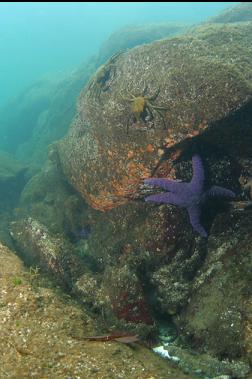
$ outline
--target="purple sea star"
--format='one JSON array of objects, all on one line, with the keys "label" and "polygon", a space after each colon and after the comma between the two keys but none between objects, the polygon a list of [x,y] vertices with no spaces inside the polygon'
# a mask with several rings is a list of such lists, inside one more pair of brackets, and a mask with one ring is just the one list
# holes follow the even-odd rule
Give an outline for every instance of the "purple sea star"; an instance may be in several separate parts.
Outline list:
[{"label": "purple sea star", "polygon": [[190,182],[185,182],[167,179],[165,178],[151,178],[144,180],[144,183],[153,186],[158,186],[169,192],[167,192],[146,196],[145,201],[151,201],[161,203],[166,203],[183,207],[187,209],[192,227],[196,231],[203,237],[207,237],[207,233],[200,222],[201,205],[206,201],[207,197],[216,196],[222,196],[234,198],[235,194],[234,192],[225,188],[218,186],[213,186],[205,192],[204,189],[204,170],[202,161],[199,155],[194,155],[192,158],[193,176]]}]

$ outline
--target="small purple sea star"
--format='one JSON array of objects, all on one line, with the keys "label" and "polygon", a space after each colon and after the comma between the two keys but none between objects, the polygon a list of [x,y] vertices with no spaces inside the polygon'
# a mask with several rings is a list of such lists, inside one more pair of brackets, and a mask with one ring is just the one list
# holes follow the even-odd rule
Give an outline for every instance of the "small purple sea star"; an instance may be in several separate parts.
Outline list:
[{"label": "small purple sea star", "polygon": [[191,182],[185,182],[167,179],[165,178],[151,178],[144,180],[144,183],[153,186],[158,186],[169,192],[167,192],[146,196],[145,201],[151,201],[161,203],[166,203],[183,207],[187,209],[192,227],[196,231],[203,237],[207,237],[207,233],[200,222],[200,206],[206,201],[207,197],[218,196],[235,197],[235,193],[232,191],[222,187],[217,186],[213,186],[208,190],[204,192],[204,170],[202,161],[199,155],[195,155],[192,157],[193,175]]}]

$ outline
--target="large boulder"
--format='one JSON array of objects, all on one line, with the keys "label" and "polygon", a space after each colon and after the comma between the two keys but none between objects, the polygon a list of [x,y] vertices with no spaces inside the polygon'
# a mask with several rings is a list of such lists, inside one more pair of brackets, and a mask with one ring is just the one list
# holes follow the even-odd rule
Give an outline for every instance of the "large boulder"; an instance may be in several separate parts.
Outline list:
[{"label": "large boulder", "polygon": [[[62,168],[68,180],[92,207],[104,211],[128,202],[138,191],[143,178],[155,175],[176,178],[173,161],[178,157],[188,141],[192,139],[191,146],[205,136],[214,126],[247,104],[251,98],[252,90],[251,76],[252,70],[252,23],[235,25],[208,25],[198,27],[189,34],[172,38],[136,48],[115,57],[104,66],[102,71],[98,71],[88,88],[82,92],[78,104],[78,113],[68,134],[59,144],[59,151]],[[220,128],[212,143],[223,143],[225,128]],[[154,96],[147,106],[145,98]],[[236,130],[243,125],[235,125]]]}]

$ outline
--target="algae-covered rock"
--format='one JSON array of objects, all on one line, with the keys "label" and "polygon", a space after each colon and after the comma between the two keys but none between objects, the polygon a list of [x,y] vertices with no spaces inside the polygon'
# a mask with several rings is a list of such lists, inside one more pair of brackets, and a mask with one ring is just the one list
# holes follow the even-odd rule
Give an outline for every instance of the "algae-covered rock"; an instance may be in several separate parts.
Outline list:
[{"label": "algae-covered rock", "polygon": [[83,273],[77,280],[74,284],[73,292],[77,297],[81,303],[82,303],[94,311],[102,312],[105,302],[106,304],[106,299],[102,290],[99,282],[95,275],[90,273]]},{"label": "algae-covered rock", "polygon": [[219,14],[218,15],[213,17],[209,20],[210,22],[223,23],[230,23],[246,21],[252,21],[252,3],[250,2],[243,2],[239,4],[224,10]]},{"label": "algae-covered rock", "polygon": [[168,314],[172,315],[180,313],[181,309],[183,309],[188,302],[192,291],[193,279],[204,258],[205,252],[205,243],[202,247],[199,244],[194,247],[194,252],[191,246],[189,250],[177,250],[174,258],[167,264],[163,265],[156,270],[154,269],[151,275],[151,282],[155,290],[155,293],[157,298],[156,303],[160,312],[168,315]]},{"label": "algae-covered rock", "polygon": [[[212,235],[209,239],[206,258],[203,265],[198,272],[193,281],[193,285],[188,304],[176,318],[176,322],[180,329],[181,333],[190,343],[195,348],[221,358],[238,359],[243,358],[252,362],[252,348],[251,329],[252,311],[251,307],[252,293],[251,289],[252,277],[251,222],[251,213],[243,214],[230,214],[231,219],[223,214],[217,217],[212,229]],[[227,226],[223,232],[223,224]]]},{"label": "algae-covered rock", "polygon": [[[58,150],[53,149],[51,158],[56,159],[53,166],[47,165],[28,185],[22,195],[22,212],[33,216],[37,213],[39,222],[25,219],[18,222],[15,237],[23,251],[32,256],[35,249],[42,256],[45,269],[53,271],[47,248],[47,241],[56,253],[56,276],[70,282],[70,287],[84,305],[101,314],[110,327],[122,326],[126,328],[130,324],[150,326],[155,317],[171,318],[175,321],[181,338],[197,352],[207,352],[220,360],[233,358],[236,362],[251,360],[251,335],[250,278],[249,273],[251,267],[249,250],[251,217],[248,212],[231,211],[220,201],[207,203],[202,210],[202,222],[211,236],[208,241],[195,237],[185,212],[171,205],[145,204],[144,197],[152,191],[142,185],[142,179],[151,176],[165,177],[190,181],[192,174],[191,156],[196,152],[200,153],[204,165],[206,186],[219,185],[235,190],[240,199],[246,196],[240,192],[239,176],[245,173],[243,162],[248,160],[252,152],[251,119],[252,27],[251,22],[231,25],[206,25],[193,29],[186,35],[178,36],[117,54],[98,70],[80,97],[78,105],[78,113],[66,138],[57,144]],[[61,253],[57,248],[60,239],[52,233],[63,233],[66,227],[65,237],[68,241],[86,217],[92,232],[86,240],[75,239],[73,250],[64,249],[63,258],[81,256],[86,270],[76,274],[73,262],[73,274],[68,272],[69,264],[61,261]],[[61,168],[70,184],[82,197],[83,201],[64,181]],[[27,225],[29,233],[23,236]],[[43,230],[37,236],[33,231]],[[236,282],[235,289],[229,285]],[[86,201],[93,209],[86,207]]]},{"label": "algae-covered rock", "polygon": [[36,285],[18,257],[0,243],[0,264],[1,268],[0,283],[1,292],[0,305],[0,343],[1,359],[0,376],[4,378],[22,378],[35,377],[40,378],[45,377],[66,379],[70,377],[89,378],[97,379],[101,377],[115,379],[119,377],[123,379],[131,378],[186,379],[191,378],[158,357],[153,353],[140,345],[135,346],[134,350],[129,346],[115,342],[108,343],[87,341],[84,337],[93,336],[99,334],[100,324],[75,302],[58,290],[53,289],[53,285],[48,280],[44,281],[40,278]]},{"label": "algae-covered rock", "polygon": [[63,237],[57,236],[51,236],[46,227],[37,221],[30,218],[12,222],[10,228],[10,232],[13,239],[18,250],[27,264],[32,265],[37,265],[52,276],[64,287],[68,289],[72,288],[73,284],[81,274],[83,269],[80,261],[77,256],[74,255],[73,248],[70,243],[64,240]]},{"label": "algae-covered rock", "polygon": [[[181,152],[184,142],[211,129],[212,125],[217,123],[248,103],[252,93],[251,75],[252,71],[252,23],[235,25],[207,25],[196,28],[188,34],[171,38],[136,48],[116,56],[95,76],[87,89],[83,91],[79,99],[77,116],[67,136],[59,145],[60,158],[63,170],[68,180],[91,206],[103,211],[128,202],[136,193],[143,178],[155,175],[176,178],[173,161]],[[169,159],[164,164],[162,158],[168,155]]]},{"label": "algae-covered rock", "polygon": [[112,269],[107,269],[105,283],[112,307],[114,313],[119,320],[122,320],[136,324],[142,323],[148,325],[153,325],[154,322],[147,305],[144,294],[144,290],[136,273],[126,264],[122,266]]},{"label": "algae-covered rock", "polygon": [[250,370],[249,364],[242,361],[232,362],[226,360],[220,361],[218,359],[214,358],[207,354],[201,354],[197,355],[193,354],[188,351],[177,346],[170,346],[166,348],[172,356],[176,356],[178,359],[176,360],[177,364],[185,373],[189,374],[194,375],[201,378],[209,377],[214,379],[245,378],[249,374]]},{"label": "algae-covered rock", "polygon": [[93,229],[93,212],[81,197],[69,184],[64,177],[61,171],[58,160],[57,152],[52,143],[48,150],[48,159],[41,170],[36,173],[26,184],[21,194],[19,203],[14,212],[15,218],[18,220],[31,217],[45,225],[51,234],[59,234],[63,235],[71,242],[83,241],[85,243]]}]

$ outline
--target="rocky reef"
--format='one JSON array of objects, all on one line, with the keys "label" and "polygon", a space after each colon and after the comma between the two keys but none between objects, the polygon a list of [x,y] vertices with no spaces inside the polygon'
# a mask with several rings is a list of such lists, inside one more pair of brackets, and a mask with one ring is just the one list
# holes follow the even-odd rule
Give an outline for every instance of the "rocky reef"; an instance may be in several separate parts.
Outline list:
[{"label": "rocky reef", "polygon": [[[196,151],[203,158],[206,174],[206,187],[215,184],[222,185],[240,194],[240,200],[247,200],[240,187],[239,179],[251,164],[251,94],[251,54],[252,28],[251,23],[225,25],[203,25],[191,30],[187,34],[133,49],[115,57],[92,79],[90,86],[83,91],[79,99],[77,115],[67,136],[57,145],[62,169],[71,184],[93,208],[106,212],[99,218],[111,222],[99,235],[115,236],[103,246],[104,255],[97,256],[98,249],[93,249],[92,236],[89,242],[89,252],[104,265],[105,273],[108,263],[115,266],[110,276],[110,288],[115,282],[118,304],[123,293],[118,285],[125,275],[126,265],[131,271],[133,279],[135,272],[145,297],[145,319],[171,316],[184,342],[202,354],[207,352],[220,359],[250,360],[250,342],[248,321],[251,317],[249,283],[249,272],[251,268],[251,255],[248,251],[251,220],[251,212],[237,209],[239,201],[228,209],[222,201],[210,201],[203,210],[203,222],[211,233],[208,241],[195,237],[183,211],[173,207],[147,205],[142,202],[147,190],[142,184],[144,178],[152,176],[189,181],[192,175],[190,158]],[[127,316],[119,306],[114,310],[126,320],[131,313],[129,306]],[[132,291],[127,293],[127,299],[142,302]],[[229,282],[239,282],[239,286],[231,291]],[[244,363],[243,377],[248,373],[248,363]],[[244,251],[240,245],[245,237]],[[240,264],[234,259],[239,254]],[[124,240],[123,228],[128,236]],[[94,233],[98,245],[99,236]],[[225,247],[228,240],[232,244]],[[133,223],[130,217],[135,214]]]},{"label": "rocky reef", "polygon": [[18,250],[25,253],[23,258],[27,265],[36,265],[43,269],[48,273],[64,288],[68,290],[72,288],[73,284],[81,274],[81,263],[77,256],[72,253],[71,245],[69,244],[62,238],[51,236],[46,227],[35,220],[29,218],[23,220],[20,222],[12,222],[10,229],[10,234],[16,243]]},{"label": "rocky reef", "polygon": [[239,4],[230,8],[226,9],[216,16],[211,18],[209,21],[215,23],[232,23],[237,22],[252,21],[252,3],[250,2],[243,2]]},{"label": "rocky reef", "polygon": [[[187,305],[180,315],[176,317],[176,324],[183,330],[183,334],[190,342],[191,346],[222,358],[239,359],[245,355],[252,364],[251,345],[251,274],[252,261],[251,248],[251,228],[249,224],[251,220],[251,214],[243,214],[231,213],[228,219],[219,215],[214,222],[212,236],[208,239],[207,254],[203,264],[191,283],[190,297],[183,303]],[[226,232],[220,232],[220,223],[226,222]]]},{"label": "rocky reef", "polygon": [[[247,104],[251,96],[251,45],[252,27],[249,23],[240,25],[213,25],[201,26],[187,34],[133,49],[117,57],[105,66],[103,81],[95,75],[91,87],[83,91],[78,102],[78,112],[71,129],[64,140],[59,145],[60,159],[64,173],[72,185],[92,207],[103,211],[128,202],[137,192],[143,178],[159,174],[160,170],[166,172],[166,176],[175,178],[173,162],[181,152],[183,143],[197,136],[200,143],[201,136],[215,127],[216,123]],[[155,96],[151,106],[147,105],[148,97]],[[160,162],[165,155],[167,159],[163,165]]]},{"label": "rocky reef", "polygon": [[1,359],[0,376],[6,378],[43,377],[62,378],[66,379],[73,376],[84,378],[91,377],[97,379],[102,377],[117,378],[131,378],[136,379],[140,377],[155,378],[158,371],[158,378],[163,379],[169,378],[190,379],[191,377],[182,373],[177,369],[169,365],[140,344],[132,346],[117,342],[91,342],[84,338],[97,334],[99,327],[99,321],[92,317],[74,301],[59,290],[54,288],[53,284],[34,269],[27,270],[19,258],[11,251],[0,243],[0,260],[1,268],[0,285],[1,289],[0,308],[0,341]]},{"label": "rocky reef", "polygon": [[[248,375],[252,363],[251,252],[251,230],[252,220],[250,190],[250,182],[252,175],[252,96],[252,22],[204,24],[190,29],[186,33],[114,54],[105,64],[101,65],[83,89],[79,98],[75,118],[66,136],[49,148],[49,159],[42,170],[28,182],[22,194],[15,221],[9,226],[17,249],[26,262],[38,263],[43,270],[52,274],[78,301],[80,305],[102,319],[102,328],[109,330],[121,329],[140,335],[151,345],[168,341],[167,351],[178,358],[174,361],[185,373],[204,378],[227,375],[231,378],[242,378]],[[201,156],[204,168],[206,189],[216,185],[228,188],[237,194],[232,203],[221,199],[209,199],[202,208],[202,222],[210,237],[204,239],[194,231],[184,210],[171,205],[145,203],[145,197],[153,193],[153,189],[143,185],[143,179],[151,177],[190,181],[192,177],[191,157],[196,153]],[[172,339],[168,334],[160,337],[162,324],[174,331]]]}]

